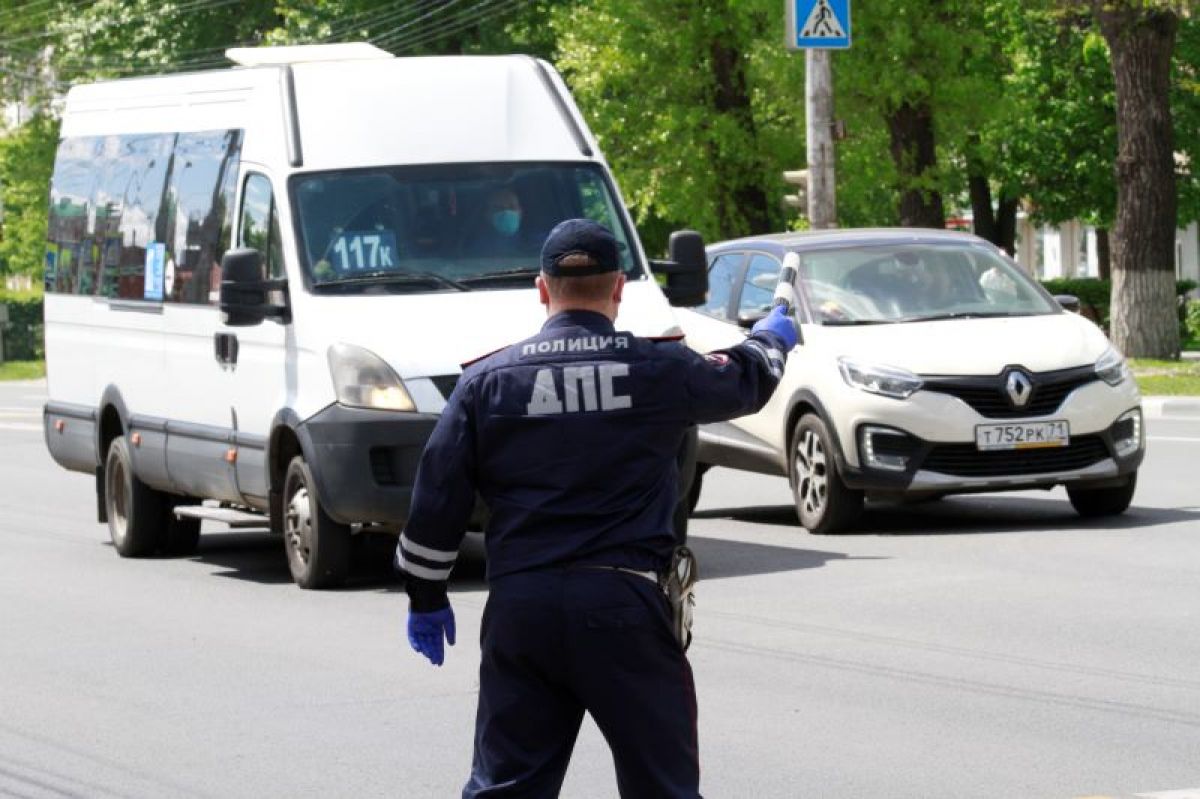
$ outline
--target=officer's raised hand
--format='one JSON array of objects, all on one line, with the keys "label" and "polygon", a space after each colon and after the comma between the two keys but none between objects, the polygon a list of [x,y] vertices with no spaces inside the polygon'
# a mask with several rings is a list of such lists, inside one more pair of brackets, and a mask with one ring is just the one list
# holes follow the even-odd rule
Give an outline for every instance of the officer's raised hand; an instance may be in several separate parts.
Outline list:
[{"label": "officer's raised hand", "polygon": [[790,350],[796,346],[798,340],[798,336],[795,324],[791,317],[788,309],[783,305],[776,305],[767,316],[757,322],[751,329],[751,333],[769,332],[777,336],[784,342],[786,349]]},{"label": "officer's raised hand", "polygon": [[415,651],[425,656],[436,666],[441,666],[444,661],[444,652],[443,639],[452,646],[455,644],[456,632],[454,615],[451,607],[448,605],[442,609],[423,613],[410,611],[407,626],[407,634],[410,644]]}]

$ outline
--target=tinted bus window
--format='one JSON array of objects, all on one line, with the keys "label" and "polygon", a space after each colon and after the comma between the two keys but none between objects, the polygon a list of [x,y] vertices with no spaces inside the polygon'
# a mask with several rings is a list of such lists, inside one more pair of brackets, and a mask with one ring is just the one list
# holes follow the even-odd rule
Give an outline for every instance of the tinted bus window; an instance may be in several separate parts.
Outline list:
[{"label": "tinted bus window", "polygon": [[167,239],[167,258],[164,290],[168,301],[205,304],[217,301],[220,279],[220,260],[229,244],[233,209],[233,193],[236,182],[241,131],[230,130],[179,134],[175,145],[171,178]]},{"label": "tinted bus window", "polygon": [[218,263],[229,243],[232,196],[242,138],[241,130],[175,134],[143,134],[65,138],[59,147],[51,188],[45,282],[47,291],[124,298],[206,303],[215,300],[213,264]]},{"label": "tinted bus window", "polygon": [[265,175],[254,173],[247,176],[243,193],[241,220],[238,246],[257,249],[262,257],[263,278],[281,278],[285,276],[280,230],[271,182]]}]

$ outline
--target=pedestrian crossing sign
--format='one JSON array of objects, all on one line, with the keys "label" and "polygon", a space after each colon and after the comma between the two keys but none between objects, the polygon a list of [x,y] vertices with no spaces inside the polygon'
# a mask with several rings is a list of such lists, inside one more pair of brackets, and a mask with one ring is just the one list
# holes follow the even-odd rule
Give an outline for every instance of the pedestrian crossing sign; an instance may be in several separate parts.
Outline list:
[{"label": "pedestrian crossing sign", "polygon": [[789,49],[845,49],[850,47],[850,0],[786,0],[787,20],[787,45]]}]

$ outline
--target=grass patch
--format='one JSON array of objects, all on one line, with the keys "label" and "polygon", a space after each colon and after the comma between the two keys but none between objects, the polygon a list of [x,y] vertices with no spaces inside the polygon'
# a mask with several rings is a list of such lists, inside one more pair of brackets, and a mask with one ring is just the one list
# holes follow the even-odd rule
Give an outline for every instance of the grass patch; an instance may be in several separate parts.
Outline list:
[{"label": "grass patch", "polygon": [[1129,364],[1142,393],[1146,395],[1200,395],[1200,361],[1171,361],[1144,359],[1130,359]]},{"label": "grass patch", "polygon": [[37,379],[45,376],[45,363],[41,361],[8,361],[0,364],[0,381],[11,380],[28,380]]},{"label": "grass patch", "polygon": [[1200,339],[1194,338],[1183,341],[1181,347],[1185,351],[1200,351]]},{"label": "grass patch", "polygon": [[0,285],[0,303],[9,301],[16,302],[24,302],[41,299],[44,296],[41,287],[28,290],[9,290]]}]

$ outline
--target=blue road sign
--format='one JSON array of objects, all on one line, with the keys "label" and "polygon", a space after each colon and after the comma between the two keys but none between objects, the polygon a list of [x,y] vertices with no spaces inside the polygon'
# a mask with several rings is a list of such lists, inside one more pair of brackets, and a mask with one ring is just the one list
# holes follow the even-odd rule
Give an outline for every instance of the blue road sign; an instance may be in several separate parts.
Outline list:
[{"label": "blue road sign", "polygon": [[787,18],[787,45],[789,49],[845,49],[850,47],[851,37],[850,0],[786,0]]}]

